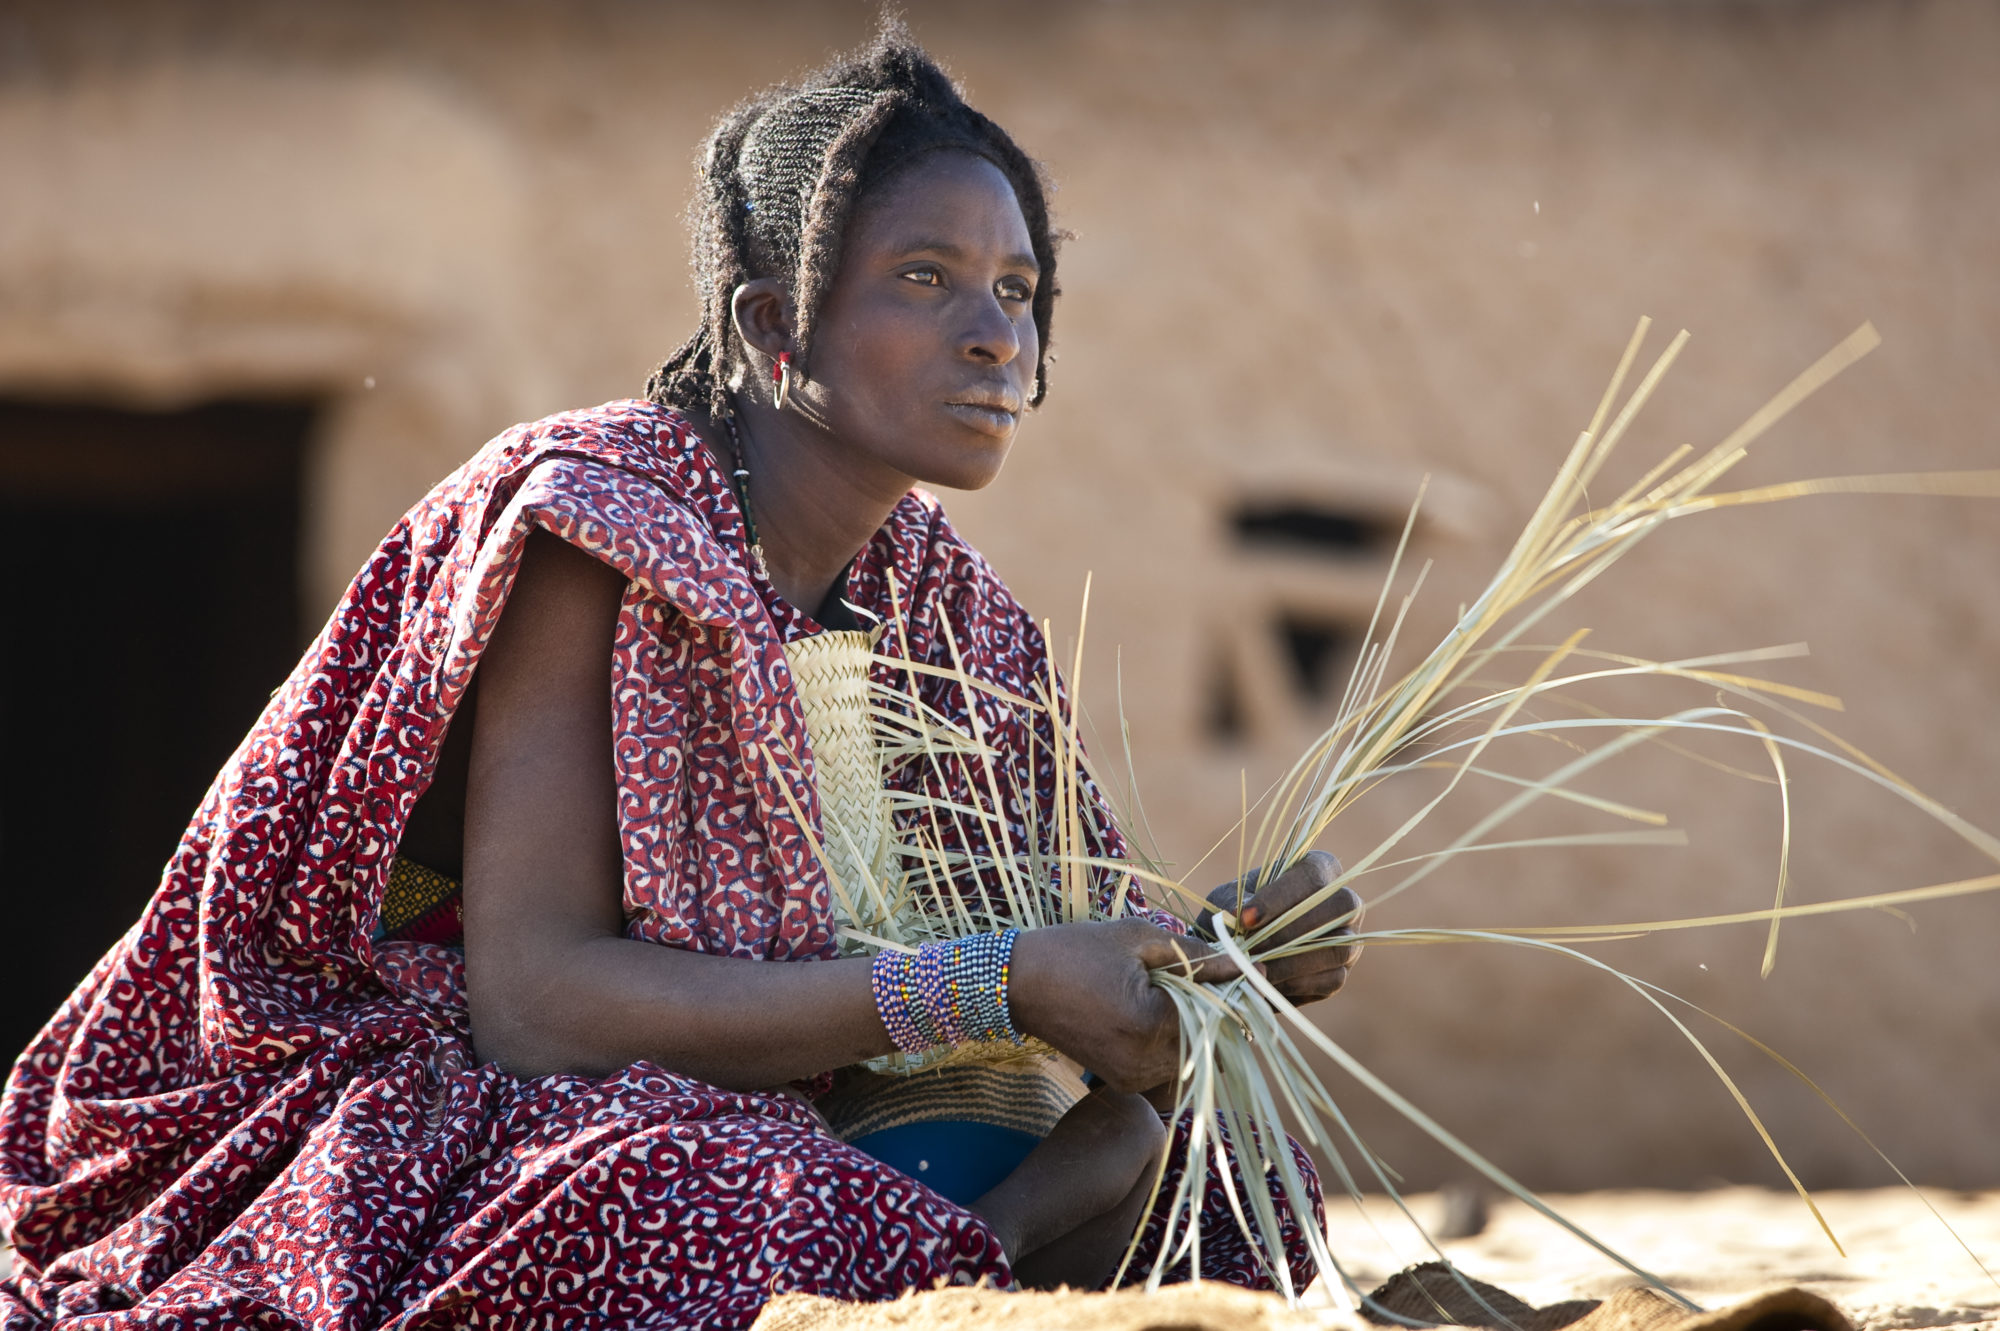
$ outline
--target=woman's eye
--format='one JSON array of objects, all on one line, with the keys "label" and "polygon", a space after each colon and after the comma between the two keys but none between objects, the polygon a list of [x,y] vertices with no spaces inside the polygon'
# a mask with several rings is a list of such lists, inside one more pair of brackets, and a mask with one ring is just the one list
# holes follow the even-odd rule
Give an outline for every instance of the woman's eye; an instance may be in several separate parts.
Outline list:
[{"label": "woman's eye", "polygon": [[1008,279],[996,284],[996,292],[1002,299],[1025,302],[1032,299],[1032,289],[1027,283],[1018,279]]},{"label": "woman's eye", "polygon": [[903,273],[903,279],[925,285],[938,286],[942,284],[942,274],[934,268],[923,268]]}]

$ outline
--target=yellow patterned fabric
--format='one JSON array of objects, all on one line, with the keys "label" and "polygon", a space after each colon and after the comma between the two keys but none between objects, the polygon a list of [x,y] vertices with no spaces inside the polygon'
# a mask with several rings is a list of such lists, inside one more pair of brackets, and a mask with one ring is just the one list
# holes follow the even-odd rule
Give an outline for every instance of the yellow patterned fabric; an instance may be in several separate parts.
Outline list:
[{"label": "yellow patterned fabric", "polygon": [[394,862],[379,914],[376,938],[441,943],[455,946],[462,942],[462,905],[461,886],[457,880],[401,855]]}]

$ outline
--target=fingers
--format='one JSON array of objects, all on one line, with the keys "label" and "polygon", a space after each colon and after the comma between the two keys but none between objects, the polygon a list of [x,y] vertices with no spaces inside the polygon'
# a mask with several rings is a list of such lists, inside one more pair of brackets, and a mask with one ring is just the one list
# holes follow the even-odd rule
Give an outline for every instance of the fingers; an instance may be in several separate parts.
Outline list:
[{"label": "fingers", "polygon": [[1148,969],[1176,969],[1198,982],[1215,983],[1238,978],[1242,972],[1233,960],[1197,939],[1177,936],[1155,926],[1149,926],[1156,936],[1143,941],[1136,951],[1137,959]]},{"label": "fingers", "polygon": [[1302,860],[1292,873],[1282,876],[1245,908],[1240,920],[1246,931],[1256,931],[1297,912],[1278,932],[1275,942],[1289,942],[1311,935],[1320,939],[1358,931],[1363,917],[1363,902],[1350,886],[1327,892],[1328,885],[1339,875],[1338,863],[1327,856],[1323,865]]},{"label": "fingers", "polygon": [[1252,868],[1239,880],[1232,880],[1212,890],[1205,898],[1211,906],[1234,915],[1255,896],[1262,870]]},{"label": "fingers", "polygon": [[1358,959],[1363,950],[1360,944],[1342,941],[1352,936],[1351,926],[1343,926],[1309,943],[1299,945],[1300,949],[1281,959],[1272,961],[1271,965],[1285,964],[1293,973],[1337,967],[1351,967]]},{"label": "fingers", "polygon": [[1327,949],[1272,961],[1267,966],[1267,974],[1273,984],[1288,1000],[1301,1005],[1319,1001],[1336,993],[1347,983],[1351,972],[1351,961],[1340,961],[1337,956],[1358,953],[1359,949]]},{"label": "fingers", "polygon": [[[1255,929],[1285,914],[1325,888],[1339,876],[1341,867],[1337,859],[1324,851],[1312,851],[1255,893],[1245,906],[1241,917],[1246,928]],[[1324,909],[1323,905],[1311,913],[1318,916]],[[1256,881],[1252,875],[1247,881]]]},{"label": "fingers", "polygon": [[1190,977],[1200,983],[1215,984],[1239,978],[1242,972],[1237,963],[1225,955],[1211,952],[1207,957],[1196,962],[1189,970]]},{"label": "fingers", "polygon": [[1275,934],[1273,942],[1283,944],[1310,938],[1305,950],[1268,962],[1265,972],[1276,988],[1294,1003],[1312,1003],[1336,993],[1345,985],[1362,949],[1339,941],[1361,929],[1364,904],[1350,886],[1326,891],[1342,872],[1337,859],[1320,852],[1311,852],[1274,882],[1243,910],[1242,923],[1248,932],[1265,927],[1322,894],[1324,899],[1307,907]]}]

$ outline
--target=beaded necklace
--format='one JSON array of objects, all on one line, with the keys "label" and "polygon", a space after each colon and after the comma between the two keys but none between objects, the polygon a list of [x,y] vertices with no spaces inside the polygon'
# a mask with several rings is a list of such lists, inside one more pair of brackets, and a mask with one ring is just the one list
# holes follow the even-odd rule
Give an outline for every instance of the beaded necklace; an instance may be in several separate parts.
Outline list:
[{"label": "beaded necklace", "polygon": [[731,472],[731,484],[743,518],[751,560],[758,576],[769,582],[770,575],[763,546],[754,519],[750,497],[750,473],[747,467],[747,455],[735,411],[731,409],[723,412],[723,421],[731,441],[733,468]]}]

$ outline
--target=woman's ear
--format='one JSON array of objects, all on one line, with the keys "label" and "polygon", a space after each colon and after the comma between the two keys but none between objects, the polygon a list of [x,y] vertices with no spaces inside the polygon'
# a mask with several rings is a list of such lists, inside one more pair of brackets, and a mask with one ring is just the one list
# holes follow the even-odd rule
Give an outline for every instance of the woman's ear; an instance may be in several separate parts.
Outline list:
[{"label": "woman's ear", "polygon": [[780,281],[768,278],[761,278],[739,285],[732,294],[731,311],[736,331],[745,346],[754,349],[768,359],[775,359],[780,352],[792,350],[793,308],[790,293]]}]

